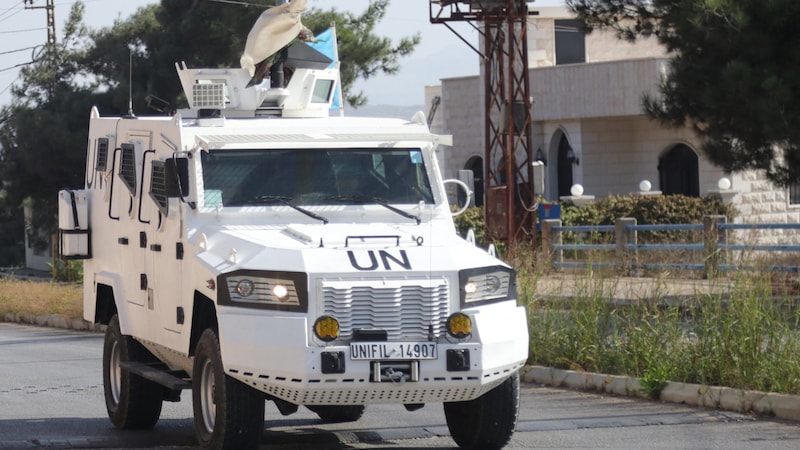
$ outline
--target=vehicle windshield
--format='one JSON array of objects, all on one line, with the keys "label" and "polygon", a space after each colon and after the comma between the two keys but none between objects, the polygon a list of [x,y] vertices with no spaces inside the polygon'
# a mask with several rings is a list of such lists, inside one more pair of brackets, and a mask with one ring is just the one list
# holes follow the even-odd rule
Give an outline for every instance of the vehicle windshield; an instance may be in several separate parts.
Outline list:
[{"label": "vehicle windshield", "polygon": [[294,205],[318,205],[383,203],[402,204],[433,203],[433,195],[421,151],[416,149],[294,149],[290,150],[219,150],[201,153],[205,207],[232,206],[275,205],[274,201],[264,200],[279,198]]}]

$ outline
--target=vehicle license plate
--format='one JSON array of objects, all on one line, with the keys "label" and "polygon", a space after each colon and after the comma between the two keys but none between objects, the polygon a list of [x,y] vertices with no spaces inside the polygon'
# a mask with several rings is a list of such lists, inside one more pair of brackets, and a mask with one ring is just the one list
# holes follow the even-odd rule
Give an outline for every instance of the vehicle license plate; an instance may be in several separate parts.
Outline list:
[{"label": "vehicle license plate", "polygon": [[437,349],[437,344],[430,342],[355,342],[350,344],[350,349],[351,359],[356,360],[432,360],[438,358]]}]

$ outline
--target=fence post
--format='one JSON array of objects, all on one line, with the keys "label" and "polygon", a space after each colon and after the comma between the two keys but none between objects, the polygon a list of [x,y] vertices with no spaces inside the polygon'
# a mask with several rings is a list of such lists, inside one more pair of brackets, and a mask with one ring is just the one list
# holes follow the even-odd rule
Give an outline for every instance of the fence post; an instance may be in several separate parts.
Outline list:
[{"label": "fence post", "polygon": [[721,230],[719,225],[726,223],[726,217],[722,215],[709,215],[703,217],[704,257],[706,277],[711,278],[715,277],[719,271],[719,265],[722,258],[721,252],[718,245],[726,243],[725,230]]},{"label": "fence post", "polygon": [[618,268],[624,273],[629,273],[637,266],[638,252],[634,251],[632,255],[629,254],[628,247],[629,244],[637,245],[637,234],[635,230],[628,230],[628,226],[634,226],[638,223],[635,218],[626,218],[617,218],[615,222],[616,255]]},{"label": "fence post", "polygon": [[553,257],[555,257],[557,263],[563,263],[563,251],[559,249],[556,253],[554,250],[554,245],[562,243],[562,235],[560,231],[553,230],[554,227],[560,227],[562,223],[560,219],[546,219],[541,222],[542,226],[541,232],[542,248],[547,265],[553,265]]}]

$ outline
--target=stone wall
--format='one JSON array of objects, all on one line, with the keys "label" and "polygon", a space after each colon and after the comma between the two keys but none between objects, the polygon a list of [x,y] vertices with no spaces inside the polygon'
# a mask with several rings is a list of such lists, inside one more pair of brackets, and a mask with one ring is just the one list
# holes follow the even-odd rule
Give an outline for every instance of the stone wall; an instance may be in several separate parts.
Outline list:
[{"label": "stone wall", "polygon": [[[732,201],[740,213],[734,223],[752,224],[775,223],[800,223],[800,205],[789,205],[788,189],[778,188],[768,181],[763,173],[754,171],[731,175],[731,189],[734,193]],[[796,230],[739,230],[734,235],[737,242],[743,243],[748,242],[767,245],[792,244],[800,244],[800,233]]]},{"label": "stone wall", "polygon": [[443,128],[449,133],[453,135],[453,147],[443,150],[444,154],[440,161],[444,178],[457,178],[458,170],[464,169],[467,162],[473,157],[483,157],[484,151],[484,129],[482,115],[483,98],[479,77],[470,77],[452,78],[443,80],[442,91],[442,102],[439,113],[446,124]]}]

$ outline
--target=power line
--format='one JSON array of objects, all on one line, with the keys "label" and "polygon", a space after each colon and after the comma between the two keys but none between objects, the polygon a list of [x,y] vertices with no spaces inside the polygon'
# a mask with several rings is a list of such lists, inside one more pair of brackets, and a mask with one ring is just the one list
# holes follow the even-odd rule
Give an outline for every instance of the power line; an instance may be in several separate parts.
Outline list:
[{"label": "power line", "polygon": [[0,22],[3,22],[7,20],[24,11],[24,8],[20,9],[18,9],[8,14],[8,12],[12,11],[11,9],[7,10],[7,12],[2,14],[0,14]]},{"label": "power line", "polygon": [[15,79],[10,83],[1,91],[0,92],[0,96],[1,96],[10,89],[17,80]]},{"label": "power line", "polygon": [[19,52],[34,49],[40,46],[31,46],[33,47],[28,47],[19,49],[2,52],[0,52],[0,55],[2,55]]},{"label": "power line", "polygon": [[6,34],[21,33],[28,32],[45,30],[47,28],[43,27],[39,27],[41,28],[33,28],[18,30],[4,31],[0,31],[0,34]]},{"label": "power line", "polygon": [[28,61],[30,62],[22,63],[18,64],[13,66],[2,69],[0,69],[0,72],[3,72],[11,70],[24,66],[32,64],[36,62],[37,61]]}]

